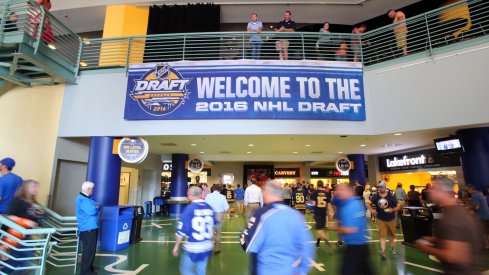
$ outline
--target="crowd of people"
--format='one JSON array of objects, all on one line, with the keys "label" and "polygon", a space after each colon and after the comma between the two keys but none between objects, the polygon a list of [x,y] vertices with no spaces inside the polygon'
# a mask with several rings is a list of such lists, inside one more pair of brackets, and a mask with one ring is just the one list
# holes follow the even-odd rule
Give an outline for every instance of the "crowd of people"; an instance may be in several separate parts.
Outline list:
[{"label": "crowd of people", "polygon": [[[402,207],[409,206],[416,207],[437,205],[443,208],[444,215],[441,220],[435,223],[433,236],[428,236],[417,241],[416,248],[438,258],[441,263],[440,267],[446,274],[459,274],[460,270],[471,271],[467,274],[477,274],[483,266],[483,248],[489,249],[489,218],[488,197],[469,184],[467,191],[472,197],[470,204],[465,207],[459,204],[454,192],[454,182],[447,178],[439,178],[426,185],[420,194],[412,184],[408,193],[402,187],[402,183],[398,183],[394,190],[390,190],[385,182],[380,181],[375,186],[345,183],[329,185],[320,180],[315,184],[304,181],[290,184],[282,184],[274,180],[268,180],[260,187],[256,179],[252,175],[245,187],[217,184],[213,185],[211,194],[202,195],[205,189],[194,186],[188,197],[200,203],[205,201],[214,213],[208,217],[209,234],[205,240],[205,263],[189,260],[194,250],[183,248],[189,256],[181,257],[181,274],[205,274],[204,266],[212,252],[221,253],[220,229],[225,218],[232,211],[239,216],[246,216],[246,225],[240,237],[240,242],[245,252],[250,255],[251,265],[251,274],[307,274],[310,267],[307,259],[315,259],[315,251],[312,242],[313,236],[305,226],[305,217],[310,214],[315,220],[316,249],[320,249],[321,242],[325,243],[327,252],[333,252],[326,229],[338,232],[337,246],[342,247],[343,259],[340,269],[340,274],[376,274],[370,262],[368,241],[366,232],[369,223],[378,230],[380,243],[379,248],[379,255],[382,260],[386,259],[389,252],[394,258],[397,254],[396,235]],[[192,207],[186,209],[182,217],[183,225],[179,224],[178,231],[199,212]],[[188,236],[188,242],[196,242],[193,228],[188,228],[186,233],[177,233],[178,237]],[[179,239],[173,253],[178,256]],[[464,252],[464,257],[457,257],[457,251]],[[471,236],[464,234],[467,229]]]},{"label": "crowd of people", "polygon": [[[340,38],[331,35],[330,30],[330,23],[325,21],[319,31],[319,38],[315,44],[315,48],[318,55],[318,60],[326,60],[347,61],[347,55],[349,50],[352,53],[354,62],[358,62],[360,56],[362,43],[359,36],[367,30],[367,24],[361,24],[351,30],[353,35],[350,39],[349,48],[348,50],[348,42],[344,37]],[[387,12],[387,16],[393,20],[393,32],[395,36],[397,47],[402,51],[404,56],[408,54],[407,41],[408,28],[405,22],[406,18],[405,13],[391,9]],[[251,13],[251,20],[247,26],[247,32],[253,33],[249,38],[249,43],[251,50],[251,59],[260,59],[260,53],[263,41],[260,34],[263,30],[263,23],[259,21],[257,13]],[[277,50],[280,60],[288,60],[289,57],[290,35],[283,35],[277,34],[275,38],[275,49]],[[278,22],[275,26],[271,26],[270,29],[276,32],[284,32],[288,33],[296,31],[296,24],[292,19],[292,12],[288,10],[284,12],[284,20]]]}]

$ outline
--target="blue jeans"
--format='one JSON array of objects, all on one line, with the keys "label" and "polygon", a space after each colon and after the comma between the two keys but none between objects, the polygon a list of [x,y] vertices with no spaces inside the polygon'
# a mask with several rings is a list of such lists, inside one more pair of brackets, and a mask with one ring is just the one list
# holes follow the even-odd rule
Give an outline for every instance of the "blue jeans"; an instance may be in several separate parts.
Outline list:
[{"label": "blue jeans", "polygon": [[182,252],[180,259],[180,264],[179,268],[182,275],[205,275],[206,273],[206,269],[209,257],[197,262],[193,262],[186,252]]},{"label": "blue jeans", "polygon": [[251,51],[252,51],[251,55],[251,58],[256,60],[260,59],[260,56],[261,42],[252,42],[250,43],[252,48]]}]

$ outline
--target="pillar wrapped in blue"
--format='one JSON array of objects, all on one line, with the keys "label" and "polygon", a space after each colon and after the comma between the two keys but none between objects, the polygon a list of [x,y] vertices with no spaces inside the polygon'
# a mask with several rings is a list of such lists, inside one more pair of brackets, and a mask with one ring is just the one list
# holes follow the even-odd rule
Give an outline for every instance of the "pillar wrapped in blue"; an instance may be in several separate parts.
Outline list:
[{"label": "pillar wrapped in blue", "polygon": [[94,200],[102,206],[113,206],[118,205],[120,184],[121,160],[118,154],[113,154],[113,149],[114,137],[91,137],[87,173],[87,181],[92,181],[95,185],[93,196]]},{"label": "pillar wrapped in blue", "polygon": [[186,166],[186,162],[188,159],[188,154],[172,154],[172,172],[170,189],[171,195],[171,201],[173,202],[170,206],[170,216],[177,216],[181,214],[185,205],[178,203],[187,200],[187,180],[188,174]]},{"label": "pillar wrapped in blue", "polygon": [[360,185],[366,186],[366,180],[365,159],[365,155],[363,154],[352,154],[347,156],[348,160],[353,163],[353,167],[349,172],[349,180],[351,184],[355,183],[357,180]]},{"label": "pillar wrapped in blue", "polygon": [[479,190],[483,190],[489,182],[489,127],[483,127],[479,128],[464,129],[456,132],[464,149],[464,153],[462,153],[460,158],[461,160],[464,177],[466,184],[472,184]]}]

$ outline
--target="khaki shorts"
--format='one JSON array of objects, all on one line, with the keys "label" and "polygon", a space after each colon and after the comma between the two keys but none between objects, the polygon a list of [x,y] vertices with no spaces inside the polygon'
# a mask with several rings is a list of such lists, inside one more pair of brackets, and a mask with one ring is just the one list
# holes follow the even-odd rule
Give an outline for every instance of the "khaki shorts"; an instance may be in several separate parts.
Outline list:
[{"label": "khaki shorts", "polygon": [[276,50],[279,51],[283,50],[287,50],[289,46],[289,41],[287,40],[277,40],[276,43]]},{"label": "khaki shorts", "polygon": [[397,47],[399,48],[403,48],[407,46],[407,32],[396,32],[395,34]]},{"label": "khaki shorts", "polygon": [[388,235],[395,237],[396,235],[396,221],[395,219],[391,221],[384,221],[377,219],[377,225],[379,237],[381,239],[386,239]]},{"label": "khaki shorts", "polygon": [[237,200],[235,204],[237,207],[242,206],[244,206],[244,200]]}]

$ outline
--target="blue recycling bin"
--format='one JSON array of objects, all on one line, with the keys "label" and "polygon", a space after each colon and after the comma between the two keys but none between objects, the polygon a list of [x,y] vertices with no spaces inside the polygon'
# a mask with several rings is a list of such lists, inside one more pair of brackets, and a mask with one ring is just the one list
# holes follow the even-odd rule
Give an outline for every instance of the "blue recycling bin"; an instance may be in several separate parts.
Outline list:
[{"label": "blue recycling bin", "polygon": [[101,227],[100,246],[102,250],[111,251],[117,251],[128,247],[130,243],[130,238],[132,225],[132,221],[134,217],[134,208],[130,206],[109,206],[103,208],[101,222]]}]

